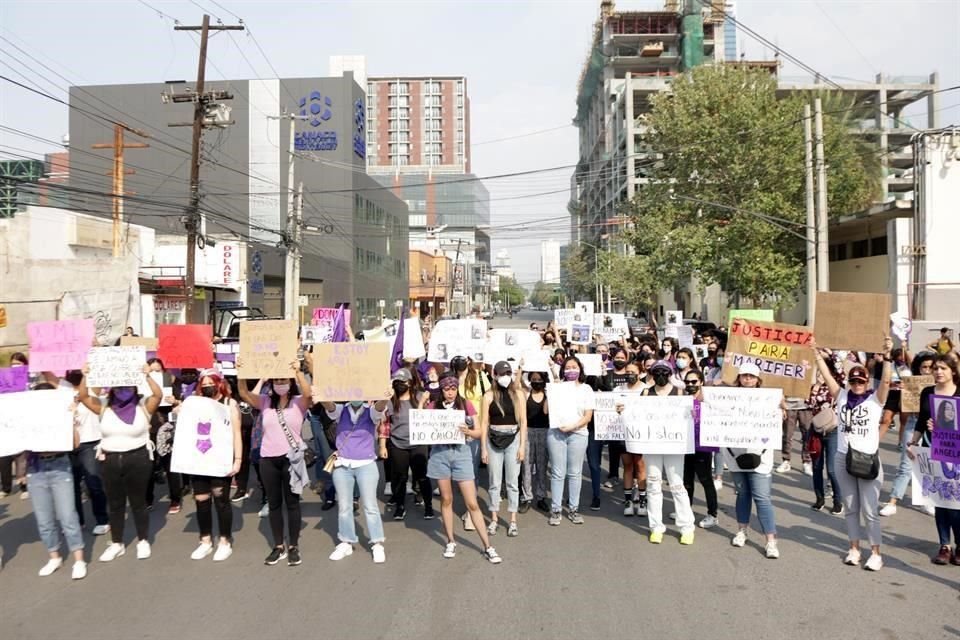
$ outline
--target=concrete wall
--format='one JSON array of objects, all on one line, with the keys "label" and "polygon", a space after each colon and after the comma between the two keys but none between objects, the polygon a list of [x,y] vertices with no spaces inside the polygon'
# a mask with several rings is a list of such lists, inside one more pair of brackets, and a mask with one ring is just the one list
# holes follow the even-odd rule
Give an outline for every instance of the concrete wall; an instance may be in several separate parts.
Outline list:
[{"label": "concrete wall", "polygon": [[877,293],[889,293],[891,284],[891,276],[888,256],[882,255],[858,259],[850,259],[830,263],[830,287],[831,291],[848,292]]}]

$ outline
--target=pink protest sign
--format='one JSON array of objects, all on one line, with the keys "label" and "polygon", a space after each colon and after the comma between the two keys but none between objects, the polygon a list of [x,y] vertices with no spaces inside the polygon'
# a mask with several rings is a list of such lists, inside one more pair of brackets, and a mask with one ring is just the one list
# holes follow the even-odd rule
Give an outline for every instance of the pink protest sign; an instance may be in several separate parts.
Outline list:
[{"label": "pink protest sign", "polygon": [[[313,308],[312,325],[320,328],[313,331],[313,338],[309,344],[316,344],[332,342],[336,317],[339,309],[333,308]],[[345,309],[345,324],[349,327],[351,319],[351,309]]]},{"label": "pink protest sign", "polygon": [[29,361],[30,372],[53,371],[63,371],[71,369],[81,369],[87,360],[87,353],[93,344],[95,334],[94,321],[90,319],[73,319],[55,321],[31,322],[26,326],[30,344]]}]

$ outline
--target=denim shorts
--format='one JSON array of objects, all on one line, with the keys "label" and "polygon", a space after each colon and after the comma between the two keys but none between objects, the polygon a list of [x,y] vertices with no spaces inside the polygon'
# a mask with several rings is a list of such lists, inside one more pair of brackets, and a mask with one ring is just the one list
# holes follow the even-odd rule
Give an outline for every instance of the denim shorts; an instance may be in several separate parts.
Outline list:
[{"label": "denim shorts", "polygon": [[427,470],[427,476],[432,479],[443,480],[451,479],[457,482],[471,481],[475,480],[473,460],[469,446],[464,444],[461,445],[432,445]]}]

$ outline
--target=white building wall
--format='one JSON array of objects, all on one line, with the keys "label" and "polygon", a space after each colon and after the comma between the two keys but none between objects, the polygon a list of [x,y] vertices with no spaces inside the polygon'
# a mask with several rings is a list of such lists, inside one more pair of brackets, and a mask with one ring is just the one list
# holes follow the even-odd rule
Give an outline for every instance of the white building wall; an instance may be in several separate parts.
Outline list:
[{"label": "white building wall", "polygon": [[560,243],[555,240],[547,240],[541,242],[541,257],[540,280],[546,283],[559,283],[561,270],[560,251]]}]

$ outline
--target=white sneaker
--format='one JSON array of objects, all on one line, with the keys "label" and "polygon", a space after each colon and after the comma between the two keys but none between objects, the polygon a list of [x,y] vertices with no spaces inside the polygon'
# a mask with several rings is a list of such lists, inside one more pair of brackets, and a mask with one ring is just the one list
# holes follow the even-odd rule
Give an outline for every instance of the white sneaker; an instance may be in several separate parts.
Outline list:
[{"label": "white sneaker", "polygon": [[435,487],[433,490],[433,495],[436,496],[440,496],[440,492],[439,487]]},{"label": "white sneaker", "polygon": [[883,566],[883,561],[881,555],[877,553],[872,553],[865,564],[864,567],[865,570],[874,571],[879,571]]},{"label": "white sneaker", "polygon": [[202,560],[211,554],[214,550],[212,542],[201,542],[199,545],[190,556],[192,560]]},{"label": "white sneaker", "polygon": [[934,516],[935,514],[935,509],[934,505],[930,504],[926,504],[928,505],[924,505],[922,509],[924,513],[925,513],[930,516]]},{"label": "white sneaker", "polygon": [[46,577],[51,575],[55,572],[62,566],[63,562],[62,558],[52,558],[38,571],[38,576],[42,577]]},{"label": "white sneaker", "polygon": [[780,559],[780,554],[776,540],[769,540],[765,546],[765,550],[766,558],[771,559]]},{"label": "white sneaker", "polygon": [[496,535],[498,529],[498,525],[497,521],[493,521],[488,525],[487,530],[488,534],[492,536],[492,535]]},{"label": "white sneaker", "polygon": [[457,544],[454,542],[447,543],[447,544],[443,553],[443,557],[447,559],[451,559],[455,557],[456,553]]},{"label": "white sneaker", "polygon": [[87,574],[87,563],[83,561],[76,561],[72,567],[72,574],[71,576],[73,580],[80,580],[85,578]]},{"label": "white sneaker", "polygon": [[886,503],[879,511],[879,515],[887,517],[895,515],[897,512],[897,505],[890,503]]},{"label": "white sneaker", "polygon": [[385,550],[381,543],[375,543],[372,547],[372,554],[374,563],[379,564],[385,563],[386,559]]},{"label": "white sneaker", "polygon": [[267,517],[269,514],[269,506],[268,504],[264,504],[261,508],[258,513],[258,517],[261,518]]},{"label": "white sneaker", "polygon": [[468,512],[463,515],[463,522],[464,530],[469,531],[475,531],[476,529],[469,512]]},{"label": "white sneaker", "polygon": [[732,546],[737,547],[744,547],[747,539],[747,535],[746,530],[739,530],[732,539],[731,542]]},{"label": "white sneaker", "polygon": [[385,485],[384,492],[384,496],[387,497],[392,497],[392,488],[391,484],[387,483]]},{"label": "white sneaker", "polygon": [[847,554],[843,561],[845,565],[855,566],[859,565],[861,560],[861,552],[857,549],[850,549]]},{"label": "white sneaker", "polygon": [[785,473],[791,471],[792,467],[790,461],[783,461],[776,469],[776,473]]},{"label": "white sneaker", "polygon": [[232,555],[233,551],[231,544],[226,544],[221,542],[217,546],[213,559],[214,562],[219,562],[227,560]]},{"label": "white sneaker", "polygon": [[340,542],[336,547],[334,551],[330,554],[329,559],[333,561],[339,561],[353,554],[353,545],[345,542]]},{"label": "white sneaker", "polygon": [[723,482],[722,478],[714,478],[714,486],[716,491],[721,491],[723,487]]},{"label": "white sneaker", "polygon": [[670,519],[675,521],[677,518],[677,513],[674,511],[669,514],[669,517]]},{"label": "white sneaker", "polygon": [[630,501],[626,501],[623,513],[624,516],[634,516],[634,504]]},{"label": "white sneaker", "polygon": [[105,524],[101,525],[96,525],[92,530],[92,534],[95,536],[105,535],[105,534],[110,532],[110,528],[109,524]]},{"label": "white sneaker", "polygon": [[803,462],[803,474],[812,477],[813,475],[813,467],[812,463],[808,462]]},{"label": "white sneaker", "polygon": [[125,547],[120,543],[111,543],[99,557],[100,562],[110,562],[125,554]]},{"label": "white sneaker", "polygon": [[698,526],[701,528],[708,529],[718,526],[718,520],[715,516],[708,515],[700,521]]},{"label": "white sneaker", "polygon": [[502,558],[497,554],[496,550],[492,547],[488,547],[483,553],[484,557],[488,559],[490,563],[495,564],[499,564],[502,562]]},{"label": "white sneaker", "polygon": [[25,490],[20,493],[20,500],[25,500],[29,499],[29,492]]},{"label": "white sneaker", "polygon": [[137,557],[138,560],[149,559],[152,553],[151,546],[149,542],[145,540],[139,540],[136,547]]}]

